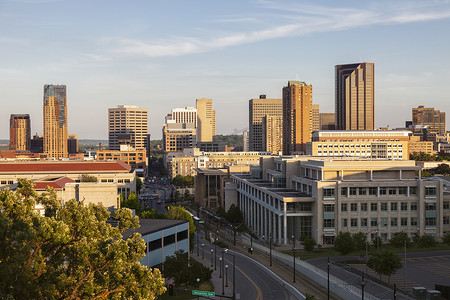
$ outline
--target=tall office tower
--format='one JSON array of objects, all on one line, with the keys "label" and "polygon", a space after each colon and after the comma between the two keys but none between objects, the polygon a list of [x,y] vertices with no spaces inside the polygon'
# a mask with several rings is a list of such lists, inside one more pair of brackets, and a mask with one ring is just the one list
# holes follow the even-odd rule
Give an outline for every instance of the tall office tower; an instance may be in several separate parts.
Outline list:
[{"label": "tall office tower", "polygon": [[31,150],[31,135],[30,122],[30,118],[29,114],[12,114],[10,118],[10,150],[19,151],[27,151]]},{"label": "tall office tower", "polygon": [[196,99],[197,117],[197,142],[212,142],[213,138],[216,134],[216,117],[215,110],[213,110],[213,100],[211,99],[201,98],[203,99]]},{"label": "tall office tower", "polygon": [[174,120],[176,124],[177,123],[193,123],[196,129],[197,125],[197,109],[193,107],[186,107],[184,108],[176,108],[172,109],[171,118],[171,120]]},{"label": "tall office tower", "polygon": [[335,128],[335,113],[320,113],[319,116],[319,130],[334,130]]},{"label": "tall office tower", "polygon": [[249,151],[266,151],[263,145],[265,137],[263,134],[263,119],[265,116],[282,117],[283,115],[283,103],[282,99],[266,99],[266,95],[260,95],[259,99],[253,99],[249,100]]},{"label": "tall office tower", "polygon": [[311,132],[312,132],[320,130],[320,120],[319,105],[317,104],[313,104],[312,107],[312,123]]},{"label": "tall office tower", "polygon": [[244,130],[243,133],[243,150],[244,152],[248,152],[249,150],[249,132],[248,130]]},{"label": "tall office tower", "polygon": [[70,154],[74,154],[78,153],[79,150],[78,145],[78,140],[77,135],[69,135],[68,140],[68,153]]},{"label": "tall office tower", "polygon": [[262,123],[263,133],[262,132],[263,140],[263,151],[271,152],[273,154],[278,154],[283,151],[283,141],[282,137],[283,133],[283,120],[282,116],[273,116],[267,115],[263,117]]},{"label": "tall office tower", "polygon": [[428,126],[429,131],[435,133],[445,135],[446,131],[446,123],[445,112],[441,112],[432,108],[426,108],[423,106],[419,106],[416,108],[412,108],[412,125],[417,125]]},{"label": "tall office tower", "polygon": [[108,111],[109,116],[108,120],[109,136],[109,150],[120,150],[120,145],[128,145],[133,147],[134,149],[139,150],[145,149],[147,134],[148,136],[148,110],[145,108],[139,108],[136,106],[122,105],[118,105],[117,108],[109,108]]},{"label": "tall office tower", "polygon": [[67,117],[67,108],[66,85],[44,85],[44,103],[43,108],[44,112],[43,117],[44,137],[43,142],[43,151],[47,156],[49,158],[59,159],[68,157],[68,153],[67,142],[68,138]]},{"label": "tall office tower", "polygon": [[296,81],[289,81],[287,86],[283,88],[283,154],[286,155],[292,154],[295,152],[302,153],[306,153],[306,143],[311,141],[311,135],[312,85],[308,85],[304,82]]},{"label": "tall office tower", "polygon": [[336,65],[335,70],[335,118],[336,130],[374,130],[374,63],[354,63],[356,64]]}]

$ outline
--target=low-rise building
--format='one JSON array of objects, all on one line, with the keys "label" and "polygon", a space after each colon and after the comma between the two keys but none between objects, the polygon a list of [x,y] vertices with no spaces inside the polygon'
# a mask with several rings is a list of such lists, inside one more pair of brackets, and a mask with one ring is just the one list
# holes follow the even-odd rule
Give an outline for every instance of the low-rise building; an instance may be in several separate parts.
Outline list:
[{"label": "low-rise building", "polygon": [[87,174],[96,177],[100,183],[112,183],[116,184],[117,192],[126,197],[132,192],[136,192],[136,179],[135,172],[131,170],[130,166],[120,161],[110,162],[80,161],[17,161],[15,162],[0,162],[0,187],[6,185],[12,185],[17,183],[19,178],[23,178],[33,180],[39,180],[44,177],[51,178],[55,178],[66,177],[76,182],[81,182],[83,175]]},{"label": "low-rise building", "polygon": [[383,130],[367,131],[363,130],[353,131],[331,130],[333,131],[317,131],[312,134],[312,141],[307,143],[307,155],[332,157],[339,156],[348,156],[391,159],[408,159],[409,155],[408,149],[409,135],[410,131],[388,131]]},{"label": "low-rise building", "polygon": [[402,160],[342,158],[322,159],[303,156],[296,157],[273,157],[261,159],[261,165],[249,175],[233,174],[231,179],[237,186],[237,201],[244,216],[245,224],[261,237],[272,237],[276,243],[287,244],[293,235],[296,240],[309,236],[315,239],[318,244],[333,244],[338,232],[365,233],[369,241],[378,236],[384,241],[390,240],[396,232],[405,231],[409,236],[429,234],[439,238],[450,229],[448,225],[444,225],[444,212],[448,210],[450,197],[444,191],[442,182],[420,178],[420,167],[416,166],[414,161]]},{"label": "low-rise building", "polygon": [[138,150],[131,149],[127,150],[97,150],[97,154],[96,159],[98,161],[121,161],[128,164],[132,166],[138,166],[146,165],[146,150]]}]

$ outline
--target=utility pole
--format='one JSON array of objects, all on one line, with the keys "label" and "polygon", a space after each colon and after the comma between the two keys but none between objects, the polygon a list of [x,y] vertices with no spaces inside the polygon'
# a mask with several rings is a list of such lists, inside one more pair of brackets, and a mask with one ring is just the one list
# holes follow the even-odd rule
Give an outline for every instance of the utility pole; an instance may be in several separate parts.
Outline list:
[{"label": "utility pole", "polygon": [[365,286],[365,282],[364,273],[362,273],[361,287],[362,289],[362,298],[360,299],[364,300],[365,292],[364,293]]},{"label": "utility pole", "polygon": [[295,255],[295,247],[294,236],[292,236],[293,244],[293,283],[297,282],[296,281],[296,273],[295,275],[296,270],[295,257],[296,253]]},{"label": "utility pole", "polygon": [[327,299],[330,300],[330,259],[328,256],[327,263]]}]

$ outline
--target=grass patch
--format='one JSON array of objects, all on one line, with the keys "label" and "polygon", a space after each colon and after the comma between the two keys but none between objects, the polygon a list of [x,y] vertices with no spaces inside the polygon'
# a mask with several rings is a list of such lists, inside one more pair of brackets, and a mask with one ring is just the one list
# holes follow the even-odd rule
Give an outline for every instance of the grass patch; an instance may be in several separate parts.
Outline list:
[{"label": "grass patch", "polygon": [[[296,250],[295,253],[296,257],[298,257],[303,260],[307,260],[317,258],[325,257],[344,256],[333,247],[329,248],[321,248],[320,250],[316,248],[312,252],[308,252],[304,250]],[[442,243],[438,243],[433,247],[419,247],[417,244],[413,243],[406,249],[407,253],[420,252],[428,252],[444,250],[450,250],[450,245]],[[379,246],[380,250],[389,250],[398,253],[404,253],[404,247],[395,247],[389,244],[384,244]],[[345,256],[356,256],[365,257],[365,250],[360,250],[354,251]],[[368,254],[371,255],[377,251],[377,247],[370,245],[368,249]],[[292,256],[293,254],[292,250],[284,251],[284,253]]]}]

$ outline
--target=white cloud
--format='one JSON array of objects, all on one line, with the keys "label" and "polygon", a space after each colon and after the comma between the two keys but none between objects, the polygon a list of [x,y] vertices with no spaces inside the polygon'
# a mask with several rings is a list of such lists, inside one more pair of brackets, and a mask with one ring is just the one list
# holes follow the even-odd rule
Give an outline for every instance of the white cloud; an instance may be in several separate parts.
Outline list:
[{"label": "white cloud", "polygon": [[[399,4],[389,6],[373,5],[365,9],[345,8],[336,8],[312,5],[302,5],[297,7],[287,6],[282,6],[276,3],[264,1],[258,2],[272,13],[283,13],[276,17],[268,18],[264,25],[269,27],[247,32],[221,33],[209,33],[213,35],[220,35],[216,37],[196,38],[177,37],[161,41],[150,41],[126,39],[117,39],[113,41],[117,53],[152,57],[175,56],[205,52],[217,49],[285,37],[306,35],[318,32],[339,31],[363,26],[393,24],[401,24],[413,22],[419,22],[450,18],[450,9],[449,5],[433,6],[422,5],[408,6]],[[239,22],[256,20],[256,17],[242,17],[234,19],[222,19],[221,22]],[[286,22],[285,24],[269,25],[269,22],[274,23]]]}]

